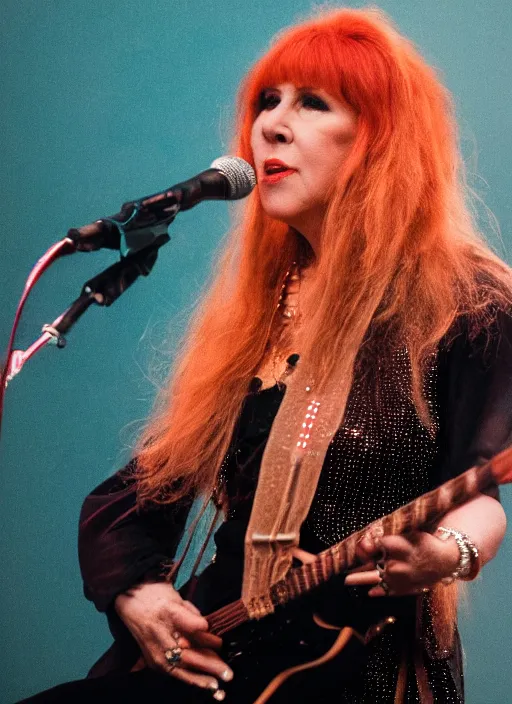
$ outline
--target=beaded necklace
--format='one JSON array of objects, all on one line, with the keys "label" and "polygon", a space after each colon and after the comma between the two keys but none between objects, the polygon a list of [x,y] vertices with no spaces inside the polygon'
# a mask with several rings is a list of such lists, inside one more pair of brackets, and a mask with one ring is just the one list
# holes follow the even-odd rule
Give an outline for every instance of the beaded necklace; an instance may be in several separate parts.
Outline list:
[{"label": "beaded necklace", "polygon": [[[299,354],[291,354],[294,346],[294,334],[301,320],[300,301],[301,269],[297,262],[293,262],[284,278],[271,327],[267,348],[266,359],[263,363],[260,374],[261,382],[267,386],[273,378],[276,385],[281,385],[286,377],[291,373],[299,358]],[[286,359],[286,364],[282,373],[283,364]]]}]

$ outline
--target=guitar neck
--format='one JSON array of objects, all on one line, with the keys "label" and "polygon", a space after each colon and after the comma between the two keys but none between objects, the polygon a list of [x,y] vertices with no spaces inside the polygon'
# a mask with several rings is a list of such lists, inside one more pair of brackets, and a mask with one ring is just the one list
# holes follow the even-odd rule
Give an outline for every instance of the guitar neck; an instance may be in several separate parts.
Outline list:
[{"label": "guitar neck", "polygon": [[[452,509],[465,503],[481,492],[496,484],[512,481],[512,448],[508,448],[490,461],[479,467],[474,467],[437,488],[370,524],[317,555],[315,560],[290,570],[285,578],[270,588],[270,599],[275,606],[282,605],[321,585],[334,576],[355,566],[357,562],[356,551],[357,545],[363,535],[370,531],[378,531],[380,535],[395,535],[417,530],[431,530],[438,521]],[[241,599],[218,610],[207,617],[212,632],[220,635],[249,620],[249,614]],[[261,597],[262,603],[268,601],[268,597]]]},{"label": "guitar neck", "polygon": [[315,561],[291,570],[285,581],[290,581],[293,593],[290,598],[294,598],[326,581],[331,577],[354,567],[358,562],[356,551],[358,543],[366,533],[375,531],[378,535],[398,535],[417,530],[431,530],[440,519],[452,509],[465,503],[495,483],[492,467],[488,464],[479,467],[474,467],[432,491],[414,500],[393,512],[373,522],[317,555]]}]

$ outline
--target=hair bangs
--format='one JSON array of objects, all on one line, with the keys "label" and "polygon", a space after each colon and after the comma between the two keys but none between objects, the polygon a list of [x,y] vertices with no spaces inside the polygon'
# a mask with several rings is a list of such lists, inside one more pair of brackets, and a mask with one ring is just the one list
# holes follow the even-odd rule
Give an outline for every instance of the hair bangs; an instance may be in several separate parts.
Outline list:
[{"label": "hair bangs", "polygon": [[327,29],[319,28],[313,32],[309,27],[307,31],[288,33],[256,64],[248,81],[248,102],[254,119],[258,112],[259,96],[264,89],[286,83],[291,83],[297,86],[324,90],[335,97],[346,99],[343,89],[347,63],[343,61],[345,53],[340,38]]}]

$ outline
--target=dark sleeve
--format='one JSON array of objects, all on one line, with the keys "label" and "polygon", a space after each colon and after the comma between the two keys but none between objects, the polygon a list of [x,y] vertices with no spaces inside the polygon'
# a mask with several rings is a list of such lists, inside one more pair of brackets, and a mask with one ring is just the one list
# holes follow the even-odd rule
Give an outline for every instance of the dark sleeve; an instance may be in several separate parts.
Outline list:
[{"label": "dark sleeve", "polygon": [[[444,482],[473,466],[483,463],[512,443],[512,318],[509,312],[498,311],[492,324],[473,337],[470,333],[469,321],[462,322],[459,333],[452,343],[440,352],[439,376],[440,394],[440,458],[438,483]],[[490,493],[498,498],[498,493]]]},{"label": "dark sleeve", "polygon": [[137,508],[133,462],[100,485],[85,498],[80,515],[78,546],[80,567],[84,583],[84,595],[94,603],[98,610],[107,611],[117,595],[134,585],[149,579],[158,579],[162,574],[163,565],[173,558],[182,535],[192,500],[189,496],[171,505],[159,506],[142,511]]}]

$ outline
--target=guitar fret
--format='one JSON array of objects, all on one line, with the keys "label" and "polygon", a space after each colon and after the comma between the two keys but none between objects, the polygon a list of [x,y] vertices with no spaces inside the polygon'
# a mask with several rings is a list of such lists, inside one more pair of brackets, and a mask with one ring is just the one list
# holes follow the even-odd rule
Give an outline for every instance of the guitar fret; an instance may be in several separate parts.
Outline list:
[{"label": "guitar fret", "polygon": [[301,572],[301,576],[305,590],[309,591],[311,585],[310,584],[310,579],[308,574],[307,565],[303,565],[302,568]]},{"label": "guitar fret", "polygon": [[340,562],[340,545],[339,543],[331,549],[331,553],[333,560],[334,571],[336,575],[337,574],[341,571]]},{"label": "guitar fret", "polygon": [[330,573],[328,565],[328,557],[326,556],[319,556],[319,560],[320,560],[319,564],[321,569],[321,574],[323,581],[327,581],[329,578],[331,573]]},{"label": "guitar fret", "polygon": [[301,591],[301,587],[299,570],[295,569],[293,572],[292,577],[292,581],[294,592],[294,596],[296,596],[300,595]]},{"label": "guitar fret", "polygon": [[383,518],[382,521],[382,526],[385,534],[396,534],[399,527],[399,518],[395,513],[390,515]]},{"label": "guitar fret", "polygon": [[336,573],[335,572],[335,568],[333,556],[331,551],[329,549],[326,554],[326,561],[328,565],[328,569],[331,575]]},{"label": "guitar fret", "polygon": [[314,563],[308,563],[308,571],[311,579],[315,587],[319,585],[320,583],[319,572],[317,568],[318,567],[317,563],[313,562]]},{"label": "guitar fret", "polygon": [[391,530],[394,535],[402,533],[408,526],[407,518],[407,514],[405,512],[405,506],[400,511],[395,513],[391,515]]},{"label": "guitar fret", "polygon": [[316,563],[311,563],[310,567],[313,578],[314,585],[317,586],[322,582],[321,575],[321,565],[315,562]]},{"label": "guitar fret", "polygon": [[452,500],[452,494],[448,488],[442,485],[439,490],[437,496],[437,508],[442,509],[448,509],[449,505]]},{"label": "guitar fret", "polygon": [[[440,519],[452,508],[460,505],[493,484],[512,482],[512,448],[509,448],[481,467],[473,468],[394,512],[378,520],[317,555],[316,560],[289,571],[282,584],[276,585],[276,597],[278,604],[294,598],[326,581],[333,575],[354,565],[357,545],[360,538],[365,532],[381,527],[386,534],[400,532],[411,529],[431,529],[434,521]],[[218,610],[207,617],[212,632],[221,635],[250,619],[248,610],[241,599]]]},{"label": "guitar fret", "polygon": [[288,575],[285,580],[287,586],[289,597],[289,599],[293,599],[297,597],[296,589],[294,584],[293,583],[292,574]]},{"label": "guitar fret", "polygon": [[336,550],[336,546],[333,546],[329,548],[322,554],[324,554],[328,555],[331,563],[331,569],[333,574],[336,574],[336,560],[335,556]]},{"label": "guitar fret", "polygon": [[356,560],[356,553],[358,540],[356,538],[352,539],[349,535],[349,538],[342,544],[340,552],[340,558],[343,552],[343,557],[340,561],[340,566],[338,571],[340,571],[346,567],[354,564]]},{"label": "guitar fret", "polygon": [[420,525],[425,523],[428,517],[428,507],[427,502],[417,502],[416,507],[414,518],[415,523]]}]

